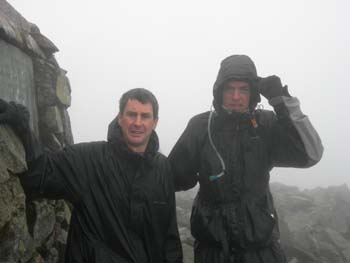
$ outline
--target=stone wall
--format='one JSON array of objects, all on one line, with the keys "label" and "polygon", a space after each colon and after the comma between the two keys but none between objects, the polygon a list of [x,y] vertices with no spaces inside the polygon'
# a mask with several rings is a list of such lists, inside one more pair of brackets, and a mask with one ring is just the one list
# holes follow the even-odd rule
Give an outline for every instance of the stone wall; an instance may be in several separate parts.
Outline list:
[{"label": "stone wall", "polygon": [[[12,100],[25,105],[31,113],[31,126],[43,145],[50,150],[56,150],[73,143],[69,117],[67,110],[71,102],[69,81],[66,75],[66,71],[60,68],[54,56],[58,49],[51,41],[41,34],[37,26],[27,21],[5,0],[0,0],[0,97],[8,102]],[[63,258],[70,215],[70,209],[68,204],[61,200],[55,201],[40,200],[36,201],[27,201],[18,179],[15,174],[24,171],[26,167],[24,151],[20,141],[9,127],[5,125],[0,125],[0,262],[64,262]]]}]

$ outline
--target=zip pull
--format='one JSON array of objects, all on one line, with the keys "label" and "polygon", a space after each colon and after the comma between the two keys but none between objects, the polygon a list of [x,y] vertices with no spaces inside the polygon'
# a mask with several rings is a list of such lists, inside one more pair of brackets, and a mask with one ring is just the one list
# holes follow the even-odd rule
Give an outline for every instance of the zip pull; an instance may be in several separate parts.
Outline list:
[{"label": "zip pull", "polygon": [[257,121],[256,121],[255,117],[254,117],[250,119],[250,121],[253,127],[256,128],[258,127]]},{"label": "zip pull", "polygon": [[258,124],[256,120],[254,112],[252,111],[253,112],[249,112],[249,117],[251,125],[256,129],[257,127],[258,129]]},{"label": "zip pull", "polygon": [[255,115],[253,112],[248,113],[250,114],[250,122],[253,128],[252,130],[253,136],[251,136],[251,140],[252,139],[254,140],[259,139],[259,135],[257,133],[258,124],[256,120]]}]

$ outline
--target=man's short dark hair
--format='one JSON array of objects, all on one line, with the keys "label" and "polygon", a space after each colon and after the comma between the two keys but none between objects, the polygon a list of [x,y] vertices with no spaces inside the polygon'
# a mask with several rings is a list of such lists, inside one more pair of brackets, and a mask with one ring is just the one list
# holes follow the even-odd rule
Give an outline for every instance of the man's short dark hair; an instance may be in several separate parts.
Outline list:
[{"label": "man's short dark hair", "polygon": [[150,103],[151,103],[153,110],[153,117],[154,119],[158,119],[158,112],[159,108],[157,99],[156,98],[153,93],[146,89],[142,88],[136,88],[128,91],[124,93],[120,99],[119,104],[119,114],[123,114],[126,105],[129,100],[137,100],[143,104]]}]

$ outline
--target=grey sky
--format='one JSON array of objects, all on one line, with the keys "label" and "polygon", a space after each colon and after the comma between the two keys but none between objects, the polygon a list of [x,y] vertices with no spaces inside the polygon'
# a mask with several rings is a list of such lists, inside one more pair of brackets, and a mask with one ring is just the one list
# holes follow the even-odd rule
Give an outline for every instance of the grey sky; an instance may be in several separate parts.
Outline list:
[{"label": "grey sky", "polygon": [[176,1],[158,0],[141,1],[127,0],[122,1],[42,0],[29,1],[19,0],[8,0],[28,21],[37,24],[42,33],[51,39],[61,51],[55,55],[61,66],[66,69],[72,86],[72,105],[69,110],[75,142],[102,140],[106,138],[108,122],[117,114],[118,100],[123,91],[136,87],[144,87],[153,91],[160,103],[160,119],[157,130],[163,153],[168,153],[185,127],[190,117],[198,113],[209,109],[212,101],[212,87],[222,58],[232,54],[247,54],[255,61],[260,77],[275,74],[281,77],[283,83],[288,85],[291,94],[300,98],[303,112],[308,115],[321,136],[325,149],[324,157],[318,165],[309,169],[274,169],[272,180],[307,188],[318,186],[338,185],[344,183],[350,184],[349,169],[350,159],[348,151],[350,129],[348,109],[349,92],[348,78],[350,66],[350,20],[349,16],[350,2],[346,0],[327,0],[259,1],[239,0],[231,1],[180,0]]}]

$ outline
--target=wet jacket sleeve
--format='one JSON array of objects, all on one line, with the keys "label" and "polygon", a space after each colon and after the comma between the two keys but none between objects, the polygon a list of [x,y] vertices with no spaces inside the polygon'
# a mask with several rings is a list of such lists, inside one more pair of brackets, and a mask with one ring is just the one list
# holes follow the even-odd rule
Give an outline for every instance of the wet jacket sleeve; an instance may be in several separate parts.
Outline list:
[{"label": "wet jacket sleeve", "polygon": [[43,153],[34,159],[28,162],[28,171],[19,176],[22,186],[28,199],[44,198],[55,199],[65,199],[74,203],[78,201],[80,197],[80,194],[84,192],[84,185],[87,181],[83,178],[86,173],[85,170],[86,165],[82,158],[81,152],[83,151],[84,145],[72,145],[60,151],[52,153]]},{"label": "wet jacket sleeve", "polygon": [[181,241],[179,235],[177,223],[176,210],[175,195],[174,188],[172,180],[169,180],[169,205],[171,208],[169,224],[168,230],[166,236],[164,247],[164,258],[166,263],[182,263],[183,261],[182,248]]},{"label": "wet jacket sleeve", "polygon": [[299,100],[294,97],[288,97],[282,96],[280,97],[276,97],[269,100],[270,105],[273,106],[277,116],[277,121],[272,124],[270,136],[270,148],[272,165],[280,167],[298,167],[305,168],[313,165],[320,161],[323,153],[323,148],[321,140],[317,132],[306,115],[301,110]]},{"label": "wet jacket sleeve", "polygon": [[201,129],[196,122],[196,120],[192,118],[189,122],[186,128],[183,133],[180,137],[170,153],[168,158],[171,164],[174,177],[175,187],[175,191],[187,190],[193,187],[197,184],[198,180],[199,159],[200,139],[201,136],[199,132]]}]

